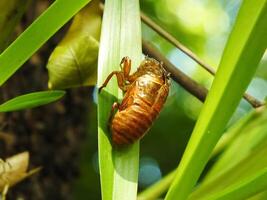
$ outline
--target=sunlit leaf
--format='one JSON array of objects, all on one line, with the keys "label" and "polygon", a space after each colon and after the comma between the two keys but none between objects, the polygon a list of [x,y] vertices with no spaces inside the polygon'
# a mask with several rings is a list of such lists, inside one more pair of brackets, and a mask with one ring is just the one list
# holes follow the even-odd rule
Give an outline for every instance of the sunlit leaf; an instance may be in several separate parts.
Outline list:
[{"label": "sunlit leaf", "polygon": [[261,107],[263,108],[257,110],[252,113],[253,117],[245,124],[243,126],[239,131],[240,132],[238,137],[232,141],[232,142],[229,146],[223,153],[214,165],[209,171],[207,175],[204,180],[204,182],[213,177],[229,169],[235,165],[241,160],[247,156],[254,149],[258,146],[265,140],[267,140],[267,131],[265,130],[266,126],[267,118],[267,111],[265,107]]},{"label": "sunlit leaf", "polygon": [[[215,193],[207,193],[211,195],[206,195],[202,198],[198,198],[196,199],[203,200],[243,200],[266,189],[267,185],[267,168],[265,167],[264,169],[256,171],[256,173],[251,176],[249,176],[242,180],[234,184],[227,185],[226,187]],[[234,170],[238,170],[237,168]]]},{"label": "sunlit leaf", "polygon": [[196,183],[209,158],[212,151],[221,136],[226,125],[241,99],[243,94],[246,89],[256,70],[258,64],[265,51],[267,44],[266,36],[267,34],[267,0],[254,1],[244,0],[241,7],[236,21],[225,48],[220,64],[210,91],[205,102],[198,120],[177,171],[176,176],[166,196],[166,200],[175,199],[183,200],[186,199]]},{"label": "sunlit leaf", "polygon": [[[118,101],[118,96],[121,96],[121,92],[118,88],[117,82],[114,78],[103,91],[98,96],[98,136],[99,148],[100,170],[101,180],[102,198],[103,200],[120,199],[135,200],[137,195],[137,184],[139,164],[139,142],[122,149],[113,148],[110,139],[110,133],[108,130],[108,120],[110,113],[111,107],[114,101]],[[120,69],[119,63],[124,56],[129,56],[132,60],[133,67],[132,70],[134,71],[140,63],[142,54],[141,47],[141,26],[138,0],[127,0],[123,1],[109,0],[105,2],[105,5],[100,44],[98,68],[98,86],[100,87],[111,72]]]},{"label": "sunlit leaf", "polygon": [[64,96],[65,92],[63,91],[57,90],[53,90],[55,91],[47,91],[35,92],[19,96],[12,99],[0,105],[0,112],[8,112],[15,111],[19,110],[32,108],[50,103],[55,101],[59,99],[63,96]]},{"label": "sunlit leaf", "polygon": [[9,46],[0,56],[0,86],[21,67],[24,62],[28,59],[58,30],[75,14],[84,6],[91,0],[57,0],[40,16]]},{"label": "sunlit leaf", "polygon": [[101,21],[101,14],[99,6],[99,1],[95,0],[90,3],[84,8],[76,15],[68,32],[64,38],[55,49],[51,55],[48,62],[47,66],[49,74],[49,88],[58,89],[89,85],[96,85],[97,69],[97,63],[99,40]]},{"label": "sunlit leaf", "polygon": [[[238,137],[237,137],[220,157],[208,175],[208,177],[203,180],[194,191],[190,197],[190,199],[209,199],[208,196],[212,197],[214,196],[227,195],[228,197],[229,188],[234,188],[239,191],[239,199],[244,199],[244,196],[248,197],[253,195],[255,191],[259,192],[265,189],[264,184],[267,184],[267,181],[258,183],[257,179],[262,176],[265,176],[267,165],[267,157],[265,156],[267,151],[267,112],[266,108],[263,108],[259,111],[255,112],[256,114],[249,123],[245,124]],[[252,181],[255,185],[250,190],[242,191],[243,186],[241,185],[251,184]],[[234,189],[231,189],[233,193]]]},{"label": "sunlit leaf", "polygon": [[267,190],[264,190],[266,191],[257,194],[252,197],[251,197],[246,200],[266,200],[267,198]]}]

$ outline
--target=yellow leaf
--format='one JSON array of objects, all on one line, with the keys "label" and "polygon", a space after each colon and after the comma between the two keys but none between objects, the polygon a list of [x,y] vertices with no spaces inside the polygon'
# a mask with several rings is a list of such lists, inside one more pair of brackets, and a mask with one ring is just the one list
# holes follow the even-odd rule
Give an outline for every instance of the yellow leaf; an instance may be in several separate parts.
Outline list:
[{"label": "yellow leaf", "polygon": [[5,187],[7,185],[12,186],[21,181],[27,177],[38,171],[39,171],[40,168],[37,168],[28,172],[27,171],[29,163],[29,153],[27,152],[23,152],[18,154],[17,154],[7,159],[5,163],[3,160],[2,160],[0,164],[1,171],[0,176],[0,191],[2,191]]}]

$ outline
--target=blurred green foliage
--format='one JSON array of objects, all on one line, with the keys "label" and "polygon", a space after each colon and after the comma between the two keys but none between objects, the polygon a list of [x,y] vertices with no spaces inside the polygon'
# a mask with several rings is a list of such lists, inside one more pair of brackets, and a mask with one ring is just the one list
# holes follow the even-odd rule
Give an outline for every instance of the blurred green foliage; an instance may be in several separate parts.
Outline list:
[{"label": "blurred green foliage", "polygon": [[[213,0],[160,0],[156,1],[150,0],[140,0],[141,10],[193,51],[206,62],[216,68],[218,64],[227,38],[240,5],[240,1]],[[141,158],[149,158],[156,162],[163,176],[173,169],[177,166],[177,157],[180,158],[183,152],[189,138],[202,105],[203,104],[174,82],[172,82],[171,92],[163,110],[147,135],[141,140],[140,151]],[[155,45],[181,70],[201,83],[209,87],[213,79],[213,77],[181,52],[175,48],[144,24],[142,24],[142,33],[144,38],[150,41]],[[95,113],[90,113],[90,125],[88,132],[90,139],[85,146],[89,146],[86,152],[87,160],[82,158],[82,169],[94,169],[95,162],[97,138],[96,137],[96,117],[92,117]],[[249,88],[249,92],[262,100],[266,94],[262,91],[267,91],[267,70],[266,53],[254,80]],[[100,199],[87,190],[100,193],[98,176],[97,172],[89,173],[85,170],[80,181],[78,189],[79,199],[83,199],[81,191],[94,199]],[[235,122],[250,111],[252,108],[246,101],[242,100],[229,125]],[[81,187],[82,180],[90,181]]]},{"label": "blurred green foliage", "polygon": [[2,52],[9,44],[12,40],[15,35],[14,33],[15,31],[14,30],[16,26],[20,20],[26,9],[31,1],[32,0],[1,0],[0,3],[0,11],[1,9],[0,18],[0,52]]}]

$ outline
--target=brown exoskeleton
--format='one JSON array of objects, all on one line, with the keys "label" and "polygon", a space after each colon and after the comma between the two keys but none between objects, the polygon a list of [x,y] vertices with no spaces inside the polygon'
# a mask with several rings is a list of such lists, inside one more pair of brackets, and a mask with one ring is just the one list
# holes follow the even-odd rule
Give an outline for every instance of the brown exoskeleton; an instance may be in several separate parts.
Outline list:
[{"label": "brown exoskeleton", "polygon": [[115,102],[112,107],[112,113],[115,109],[119,109],[111,121],[112,141],[117,145],[130,144],[143,137],[144,135],[151,126],[156,117],[157,117],[165,102],[169,92],[169,73],[163,68],[162,63],[160,63],[154,59],[146,57],[141,63],[136,72],[130,75],[131,65],[131,61],[128,57],[124,57],[121,62],[121,71],[113,71],[107,78],[103,84],[99,89],[99,92],[106,86],[113,75],[116,75],[119,87],[125,94],[121,104]]}]

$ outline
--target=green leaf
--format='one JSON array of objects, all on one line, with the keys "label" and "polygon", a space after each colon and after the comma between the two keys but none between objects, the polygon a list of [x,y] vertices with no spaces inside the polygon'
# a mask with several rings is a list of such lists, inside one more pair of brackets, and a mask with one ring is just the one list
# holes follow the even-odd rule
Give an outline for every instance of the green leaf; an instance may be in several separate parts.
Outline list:
[{"label": "green leaf", "polygon": [[186,199],[193,188],[206,164],[213,149],[221,136],[226,125],[241,99],[242,95],[247,87],[255,72],[258,64],[266,48],[267,42],[266,38],[267,32],[267,0],[262,0],[256,1],[244,0],[239,12],[236,22],[230,35],[223,54],[220,64],[210,91],[207,98],[195,127],[182,159],[178,168],[176,176],[167,194],[166,199],[177,199],[181,200]]},{"label": "green leaf", "polygon": [[198,199],[200,200],[242,200],[246,199],[254,194],[256,194],[261,191],[267,188],[267,168],[264,168],[264,169],[258,172],[254,175],[243,180],[235,184],[231,185],[227,187],[221,191],[210,196],[206,196],[203,198]]},{"label": "green leaf", "polygon": [[267,198],[267,190],[264,190],[266,191],[257,194],[252,197],[251,197],[246,200],[266,200]]},{"label": "green leaf", "polygon": [[[220,157],[211,170],[211,172],[208,177],[203,180],[193,192],[189,199],[208,199],[208,196],[212,196],[225,195],[224,193],[228,193],[228,187],[235,187],[239,185],[242,185],[246,182],[250,184],[247,180],[253,181],[255,183],[254,190],[256,187],[256,185],[261,186],[253,178],[250,180],[250,177],[255,177],[259,173],[267,168],[267,157],[265,156],[267,151],[267,126],[266,122],[267,118],[267,112],[266,108],[260,110],[256,112],[258,116],[251,121],[245,125],[240,134],[232,143]],[[240,196],[245,195],[248,197],[254,194],[253,192],[249,192],[247,191],[243,192],[239,191]],[[258,187],[257,190],[260,191],[266,189],[265,187]]]},{"label": "green leaf", "polygon": [[0,52],[2,52],[8,45],[11,41],[12,37],[14,37],[15,36],[14,31],[15,28],[20,19],[31,1],[32,0],[1,0],[0,3],[0,8],[1,12],[0,17]]},{"label": "green leaf", "polygon": [[[267,185],[267,181],[266,177],[267,173],[267,161],[266,157],[267,147],[266,149],[267,140],[265,139],[260,148],[257,148],[237,164],[236,165],[204,183],[200,185],[198,189],[192,194],[189,199],[217,199],[221,197],[225,196],[228,197],[223,199],[245,199],[253,195],[266,189]],[[250,187],[243,189],[249,185]],[[266,126],[265,127],[265,135],[266,133]],[[239,195],[233,195],[237,193]]]},{"label": "green leaf", "polygon": [[[110,133],[108,130],[108,120],[113,102],[117,101],[117,98],[122,96],[122,92],[118,88],[117,81],[113,78],[108,85],[98,96],[98,133],[101,183],[102,195],[102,200],[121,199],[128,199],[126,200],[136,199],[139,162],[139,142],[122,149],[122,148],[117,149],[112,147],[112,143],[110,140]],[[128,0],[122,1],[112,0],[108,0],[105,4],[100,44],[98,68],[98,86],[100,87],[111,72],[120,69],[119,63],[124,56],[129,56],[132,60],[132,72],[136,70],[141,61],[142,52],[141,49],[141,26],[138,0]]]},{"label": "green leaf", "polygon": [[[217,161],[209,171],[204,180],[205,181],[216,176],[217,175],[229,169],[237,164],[241,160],[247,156],[254,148],[261,144],[262,141],[267,140],[267,131],[263,128],[266,128],[267,115],[267,111],[265,107],[255,110],[252,114],[252,116],[248,122],[239,130],[239,134],[237,138],[233,140],[227,149],[223,153]],[[235,158],[233,161],[233,157]]]},{"label": "green leaf", "polygon": [[65,91],[55,90],[53,91],[47,91],[35,92],[19,96],[12,99],[0,105],[0,112],[8,112],[15,111],[19,110],[32,108],[50,103],[55,101],[61,98],[65,93]]},{"label": "green leaf", "polygon": [[90,3],[84,8],[76,15],[68,32],[64,38],[52,53],[49,59],[47,66],[49,74],[49,88],[54,89],[60,89],[81,86],[91,86],[96,84],[97,70],[97,61],[98,53],[99,39],[101,24],[101,13],[99,5],[99,1],[95,0]]},{"label": "green leaf", "polygon": [[58,30],[75,14],[84,6],[91,0],[57,0],[40,16],[9,46],[0,56],[0,86],[11,76],[15,73],[26,60],[38,49]]}]

